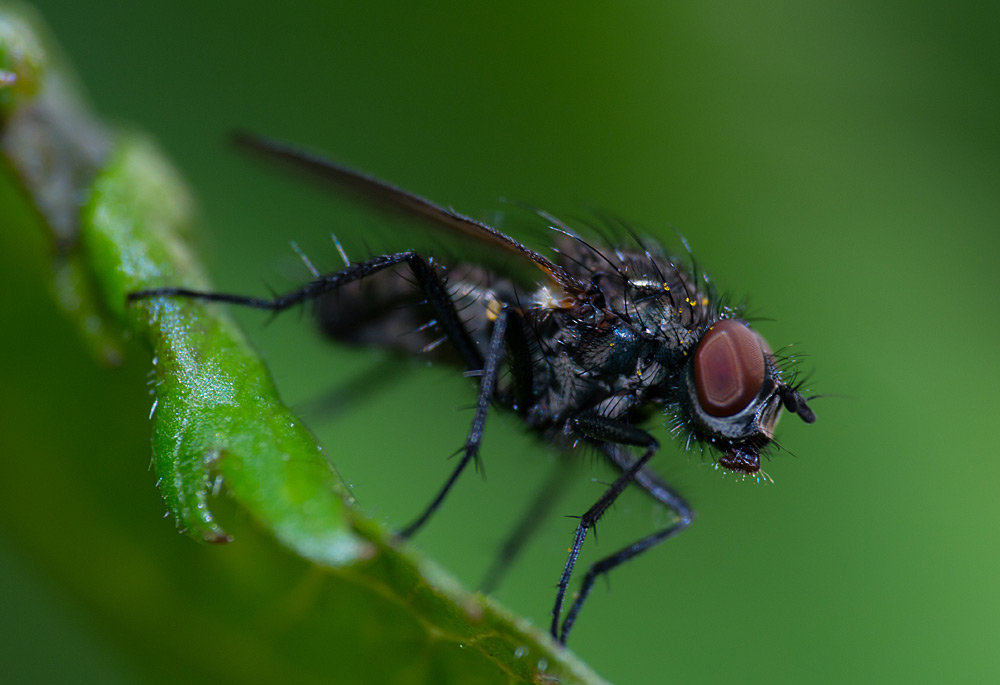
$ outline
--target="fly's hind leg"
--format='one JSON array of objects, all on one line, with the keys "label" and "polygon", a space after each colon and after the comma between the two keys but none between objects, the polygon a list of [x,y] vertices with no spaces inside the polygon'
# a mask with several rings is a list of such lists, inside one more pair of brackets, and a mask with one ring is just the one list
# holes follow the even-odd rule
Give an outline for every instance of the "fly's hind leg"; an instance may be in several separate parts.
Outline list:
[{"label": "fly's hind leg", "polygon": [[299,304],[310,301],[350,283],[401,263],[407,263],[448,338],[456,348],[468,370],[477,370],[483,368],[483,357],[473,341],[467,328],[461,319],[442,278],[427,260],[413,250],[377,256],[362,262],[355,263],[339,271],[324,275],[292,291],[270,298],[201,291],[175,287],[166,287],[150,289],[129,293],[127,299],[129,303],[156,297],[168,297],[227,303],[258,309],[279,312]]}]

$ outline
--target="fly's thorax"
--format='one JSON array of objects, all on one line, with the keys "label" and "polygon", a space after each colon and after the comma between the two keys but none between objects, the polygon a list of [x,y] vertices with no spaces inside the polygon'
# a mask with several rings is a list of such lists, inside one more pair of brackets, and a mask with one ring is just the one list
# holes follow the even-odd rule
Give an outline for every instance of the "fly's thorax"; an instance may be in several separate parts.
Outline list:
[{"label": "fly's thorax", "polygon": [[576,277],[591,284],[587,291],[569,299],[550,285],[540,287],[532,301],[533,330],[541,337],[548,363],[540,375],[544,378],[540,416],[557,420],[560,416],[588,410],[609,418],[618,418],[650,401],[669,401],[673,396],[689,354],[713,318],[709,294],[696,288],[694,279],[671,259],[636,250],[601,248],[575,242],[559,245],[566,264]]}]

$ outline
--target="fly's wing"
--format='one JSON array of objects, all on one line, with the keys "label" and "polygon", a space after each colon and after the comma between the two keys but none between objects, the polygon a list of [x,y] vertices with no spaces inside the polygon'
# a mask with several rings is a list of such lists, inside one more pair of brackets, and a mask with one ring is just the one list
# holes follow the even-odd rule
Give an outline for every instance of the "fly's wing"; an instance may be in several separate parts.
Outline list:
[{"label": "fly's wing", "polygon": [[569,296],[582,295],[587,289],[587,285],[547,258],[494,228],[462,214],[436,204],[422,197],[312,153],[281,142],[245,133],[236,133],[233,140],[239,147],[270,160],[276,160],[357,195],[378,208],[393,209],[429,222],[433,225],[455,231],[494,246],[500,247],[516,255],[529,260],[544,272]]}]

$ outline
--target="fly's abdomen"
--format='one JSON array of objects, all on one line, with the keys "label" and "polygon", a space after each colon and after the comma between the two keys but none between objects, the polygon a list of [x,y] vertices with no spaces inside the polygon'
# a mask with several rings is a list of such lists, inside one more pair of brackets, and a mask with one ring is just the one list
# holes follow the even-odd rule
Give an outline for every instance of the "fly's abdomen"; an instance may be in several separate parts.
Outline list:
[{"label": "fly's abdomen", "polygon": [[[381,271],[342,287],[320,298],[317,304],[317,315],[320,328],[324,334],[337,341],[355,345],[384,347],[406,355],[429,355],[433,360],[462,365],[459,357],[436,322],[433,308],[428,304],[408,269],[402,265],[396,269]],[[456,303],[459,316],[479,348],[485,352],[492,324],[489,303],[496,298],[490,289],[483,285],[485,278],[480,269],[461,265],[450,270],[439,267],[439,273],[446,282],[450,298]]]}]

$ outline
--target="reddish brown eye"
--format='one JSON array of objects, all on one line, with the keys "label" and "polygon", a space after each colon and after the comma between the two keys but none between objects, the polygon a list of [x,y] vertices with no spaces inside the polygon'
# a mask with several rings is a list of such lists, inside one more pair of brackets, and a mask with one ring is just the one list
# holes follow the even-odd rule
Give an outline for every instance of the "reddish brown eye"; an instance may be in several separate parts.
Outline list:
[{"label": "reddish brown eye", "polygon": [[698,398],[703,410],[710,415],[719,417],[732,416],[747,406],[761,390],[765,375],[764,353],[758,336],[740,322],[733,320],[724,320],[715,324],[702,338],[694,358],[694,376]]}]

